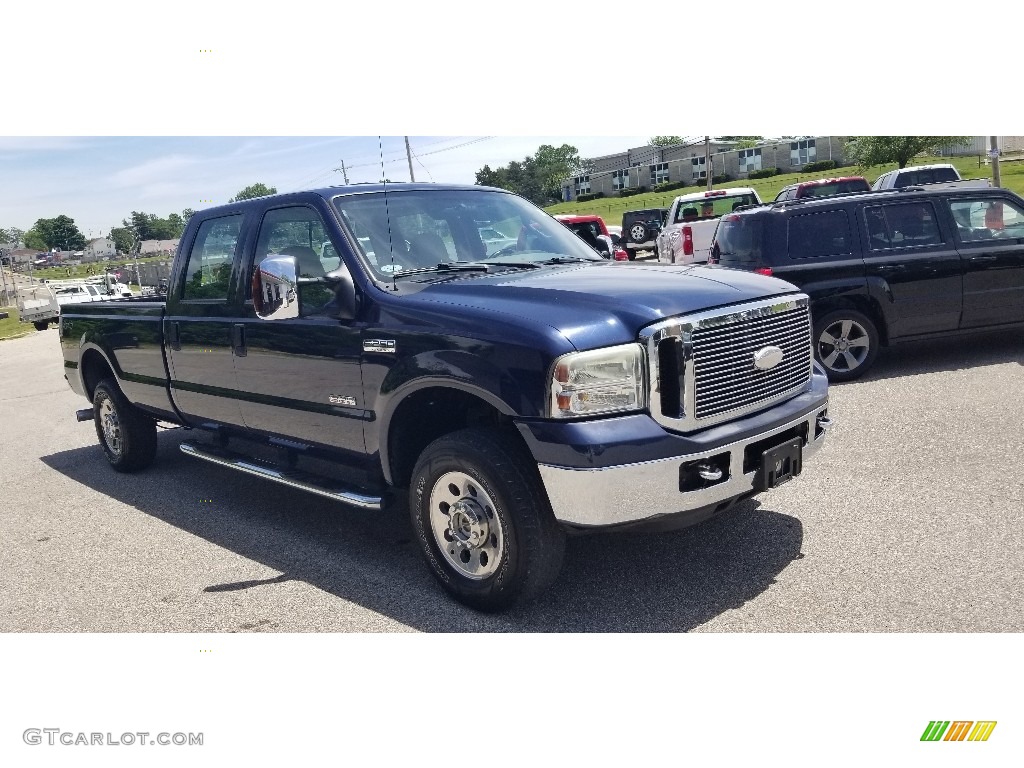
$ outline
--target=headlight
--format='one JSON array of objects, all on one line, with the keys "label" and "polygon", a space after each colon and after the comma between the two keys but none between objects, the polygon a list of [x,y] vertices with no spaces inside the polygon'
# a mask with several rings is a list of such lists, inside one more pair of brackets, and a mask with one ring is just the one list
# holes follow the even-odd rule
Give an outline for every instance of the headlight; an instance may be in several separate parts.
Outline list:
[{"label": "headlight", "polygon": [[552,367],[548,415],[557,418],[566,418],[603,413],[641,410],[645,405],[644,389],[644,350],[638,343],[568,354],[557,359]]}]

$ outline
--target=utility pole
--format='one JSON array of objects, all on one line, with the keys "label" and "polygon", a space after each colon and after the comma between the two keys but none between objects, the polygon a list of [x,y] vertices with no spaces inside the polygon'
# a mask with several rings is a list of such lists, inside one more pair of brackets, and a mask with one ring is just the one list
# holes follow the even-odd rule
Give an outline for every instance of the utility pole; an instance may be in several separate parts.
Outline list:
[{"label": "utility pole", "polygon": [[410,180],[411,182],[415,182],[413,170],[413,166],[411,156],[411,151],[408,136],[405,136],[405,144],[407,152],[408,166],[409,164]]},{"label": "utility pole", "polygon": [[705,162],[706,168],[707,190],[712,190],[713,180],[713,168],[711,159],[710,140],[710,136],[705,136]]},{"label": "utility pole", "polygon": [[993,182],[994,187],[1001,187],[1001,183],[999,161],[999,157],[998,136],[990,136],[990,156],[992,168]]},{"label": "utility pole", "polygon": [[349,184],[346,167],[343,158],[341,161],[341,172],[342,172],[345,185]]}]

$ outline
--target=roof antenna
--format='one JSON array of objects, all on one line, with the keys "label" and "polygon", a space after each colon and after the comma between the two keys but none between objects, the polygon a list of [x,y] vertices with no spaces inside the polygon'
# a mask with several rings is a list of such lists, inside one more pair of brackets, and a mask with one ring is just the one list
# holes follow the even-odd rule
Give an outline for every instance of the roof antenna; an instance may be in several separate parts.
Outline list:
[{"label": "roof antenna", "polygon": [[382,137],[378,135],[379,148],[381,163],[381,174],[384,187],[384,196],[387,222],[388,232],[388,242],[391,255],[391,264],[392,290],[397,291],[396,273],[395,269],[394,252],[388,201],[388,191],[387,186],[388,180],[386,176],[382,144]]}]

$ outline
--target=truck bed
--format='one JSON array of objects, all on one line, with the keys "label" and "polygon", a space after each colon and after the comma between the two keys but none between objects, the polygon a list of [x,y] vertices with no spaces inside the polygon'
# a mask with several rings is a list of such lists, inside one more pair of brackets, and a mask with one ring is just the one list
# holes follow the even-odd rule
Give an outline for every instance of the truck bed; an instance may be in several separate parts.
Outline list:
[{"label": "truck bed", "polygon": [[95,383],[90,381],[90,358],[98,362],[100,355],[108,360],[122,389],[129,400],[146,410],[165,417],[174,413],[169,394],[169,380],[163,346],[163,320],[167,303],[148,297],[136,297],[91,303],[72,304],[62,307],[60,321],[62,350],[65,362],[65,372],[73,389],[84,397]]}]

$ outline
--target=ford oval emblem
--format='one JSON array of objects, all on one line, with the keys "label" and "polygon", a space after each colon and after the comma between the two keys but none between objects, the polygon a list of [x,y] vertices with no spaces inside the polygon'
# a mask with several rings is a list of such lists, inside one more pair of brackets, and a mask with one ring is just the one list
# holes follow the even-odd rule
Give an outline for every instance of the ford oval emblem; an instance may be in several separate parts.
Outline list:
[{"label": "ford oval emblem", "polygon": [[767,346],[754,353],[753,358],[754,365],[757,369],[764,370],[769,370],[777,366],[783,360],[784,354],[783,350],[777,346]]}]

